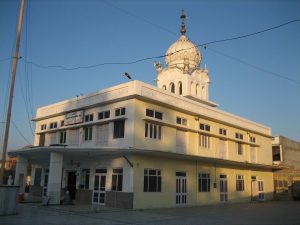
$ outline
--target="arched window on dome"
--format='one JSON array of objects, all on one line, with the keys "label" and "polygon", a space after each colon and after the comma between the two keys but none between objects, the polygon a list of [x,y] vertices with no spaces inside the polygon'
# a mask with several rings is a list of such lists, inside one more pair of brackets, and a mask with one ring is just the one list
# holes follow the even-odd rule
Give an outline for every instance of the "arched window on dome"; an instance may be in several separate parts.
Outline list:
[{"label": "arched window on dome", "polygon": [[181,95],[182,95],[182,82],[179,82],[178,85],[178,94]]},{"label": "arched window on dome", "polygon": [[195,91],[194,88],[194,84],[193,80],[190,84],[190,94],[193,95],[194,95]]},{"label": "arched window on dome", "polygon": [[195,94],[197,97],[200,93],[199,92],[200,88],[199,90],[200,87],[199,84],[196,84],[195,90]]},{"label": "arched window on dome", "polygon": [[163,85],[162,88],[164,90],[166,90],[166,85]]},{"label": "arched window on dome", "polygon": [[175,93],[175,85],[172,81],[172,83],[170,83],[170,88],[169,88],[172,93]]},{"label": "arched window on dome", "polygon": [[197,96],[202,97],[203,97],[203,86],[199,85],[198,84],[196,90],[197,88]]}]

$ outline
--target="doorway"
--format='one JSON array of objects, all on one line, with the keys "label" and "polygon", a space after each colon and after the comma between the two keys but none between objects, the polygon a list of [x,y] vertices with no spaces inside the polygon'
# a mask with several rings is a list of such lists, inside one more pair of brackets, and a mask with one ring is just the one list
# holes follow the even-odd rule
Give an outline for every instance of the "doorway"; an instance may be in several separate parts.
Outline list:
[{"label": "doorway", "polygon": [[75,200],[76,192],[76,172],[74,171],[70,171],[69,173],[68,171],[68,175],[67,190],[68,190],[72,200]]},{"label": "doorway", "polygon": [[96,169],[94,179],[94,186],[92,203],[95,204],[101,205],[105,205],[106,191],[106,176],[107,170],[105,169]]},{"label": "doorway", "polygon": [[186,172],[176,172],[176,205],[185,205],[187,201],[187,187],[186,176]]},{"label": "doorway", "polygon": [[228,186],[227,175],[221,174],[220,177],[220,201],[223,202],[227,202],[228,200]]}]

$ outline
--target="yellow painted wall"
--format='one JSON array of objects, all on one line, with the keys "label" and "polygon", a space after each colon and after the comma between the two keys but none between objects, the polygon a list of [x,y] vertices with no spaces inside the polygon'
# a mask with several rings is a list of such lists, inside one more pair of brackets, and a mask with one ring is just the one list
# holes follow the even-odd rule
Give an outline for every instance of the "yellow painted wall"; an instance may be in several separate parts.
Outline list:
[{"label": "yellow painted wall", "polygon": [[[263,180],[265,189],[266,199],[271,199],[273,195],[273,173],[270,171],[264,171],[252,170],[248,168],[241,168],[217,165],[215,170],[214,165],[200,162],[195,160],[187,160],[166,158],[150,156],[134,156],[132,159],[134,166],[134,176],[133,181],[134,185],[133,189],[134,195],[134,199],[133,208],[140,208],[176,207],[176,172],[186,172],[187,178],[187,206],[195,205],[220,204],[219,179],[219,174],[226,174],[228,178],[228,203],[237,202],[249,202],[251,199],[251,176],[257,176],[257,180]],[[143,192],[144,176],[144,169],[148,169],[160,169],[161,171],[162,181],[161,192]],[[198,192],[198,175],[200,172],[205,173],[210,173],[211,183],[211,192]],[[236,175],[244,175],[245,191],[236,191]],[[213,183],[216,179],[217,187],[213,189]]]},{"label": "yellow painted wall", "polygon": [[[134,121],[134,148],[152,149],[170,152],[176,152],[176,129],[186,129],[187,135],[187,148],[185,153],[193,155],[216,158],[220,157],[219,150],[219,138],[226,139],[227,149],[227,159],[242,162],[251,162],[250,153],[250,146],[253,145],[249,140],[251,136],[256,138],[256,143],[254,143],[256,149],[257,159],[257,163],[262,164],[272,165],[272,150],[271,137],[264,136],[255,132],[231,126],[230,126],[225,122],[218,122],[200,117],[198,121],[196,120],[194,115],[190,115],[186,113],[181,112],[157,104],[145,102],[140,100],[135,100],[136,111]],[[149,119],[158,124],[162,123],[162,139],[160,140],[149,139],[145,138],[145,122],[143,121]],[[199,147],[199,133],[204,133],[210,136],[210,149],[204,149]],[[152,118],[146,116],[146,108],[158,111],[163,113],[163,120]],[[176,117],[186,118],[188,121],[187,126],[180,125],[176,124]],[[200,131],[199,126],[200,123],[202,123],[210,125],[211,131],[207,132]],[[240,140],[243,144],[244,151],[242,156],[237,154],[237,144]],[[225,136],[219,134],[219,128],[227,129],[227,135]],[[243,134],[244,138],[241,140],[235,138],[235,133],[237,132]]]}]

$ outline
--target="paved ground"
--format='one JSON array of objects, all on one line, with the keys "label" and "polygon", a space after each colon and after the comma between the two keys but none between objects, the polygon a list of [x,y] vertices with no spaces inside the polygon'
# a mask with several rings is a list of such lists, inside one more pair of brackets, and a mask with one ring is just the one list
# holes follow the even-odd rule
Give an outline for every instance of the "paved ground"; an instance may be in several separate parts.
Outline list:
[{"label": "paved ground", "polygon": [[188,224],[211,225],[229,224],[236,225],[300,225],[300,201],[269,201],[271,202],[255,203],[223,204],[219,205],[167,209],[145,210],[127,210],[103,208],[88,206],[42,206],[39,204],[23,204],[19,205],[18,214],[9,216],[0,216],[0,224],[3,225],[93,225],[97,224],[106,225],[115,225],[128,224],[137,225],[141,224],[152,225],[190,225]]}]

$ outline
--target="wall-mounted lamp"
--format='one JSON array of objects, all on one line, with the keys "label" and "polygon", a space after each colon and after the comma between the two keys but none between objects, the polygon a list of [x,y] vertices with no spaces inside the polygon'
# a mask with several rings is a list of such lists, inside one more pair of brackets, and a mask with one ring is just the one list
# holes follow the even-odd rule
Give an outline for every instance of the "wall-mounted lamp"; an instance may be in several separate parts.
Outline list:
[{"label": "wall-mounted lamp", "polygon": [[197,114],[195,117],[196,122],[197,121],[199,121],[199,116]]},{"label": "wall-mounted lamp", "polygon": [[126,72],[124,72],[124,74],[128,79],[132,80],[131,76]]}]

